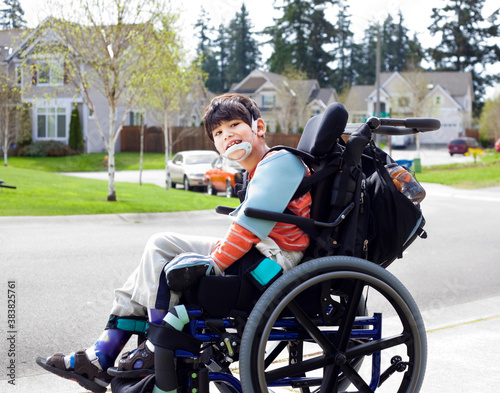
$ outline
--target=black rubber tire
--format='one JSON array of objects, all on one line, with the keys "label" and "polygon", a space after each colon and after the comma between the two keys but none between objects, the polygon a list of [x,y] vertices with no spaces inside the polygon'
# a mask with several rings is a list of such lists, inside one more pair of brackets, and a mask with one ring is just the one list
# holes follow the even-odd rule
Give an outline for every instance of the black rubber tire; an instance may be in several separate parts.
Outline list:
[{"label": "black rubber tire", "polygon": [[[427,355],[426,335],[422,318],[415,302],[403,284],[386,270],[377,265],[358,258],[337,256],[317,259],[306,262],[285,274],[266,290],[255,306],[246,324],[242,340],[240,356],[240,371],[243,391],[257,393],[268,392],[266,378],[271,380],[277,375],[270,372],[282,374],[275,379],[295,376],[290,373],[295,365],[282,361],[268,367],[265,363],[266,347],[270,333],[276,321],[284,309],[290,310],[308,336],[310,345],[315,345],[322,340],[321,346],[317,345],[320,353],[316,352],[308,360],[320,374],[314,392],[320,393],[345,390],[346,375],[350,382],[356,385],[358,391],[369,392],[373,391],[369,386],[371,377],[361,376],[346,351],[353,346],[351,342],[352,323],[347,315],[356,315],[364,291],[369,287],[368,295],[384,305],[390,317],[392,308],[395,318],[386,318],[382,320],[382,342],[362,341],[356,344],[357,356],[368,356],[377,350],[381,350],[383,360],[397,349],[403,351],[403,359],[407,367],[399,373],[394,373],[382,387],[399,383],[399,387],[389,391],[403,393],[414,393],[419,391],[424,378]],[[338,285],[344,285],[348,293],[344,319],[338,325],[338,333],[329,335],[322,332],[317,324],[307,327],[311,320],[295,301],[299,294],[319,283],[327,283],[329,288],[334,288]],[[397,339],[384,333],[387,320],[391,325],[389,331],[395,326]],[[370,312],[380,310],[373,309],[368,302]],[[302,391],[310,392],[309,387],[304,387]],[[371,361],[363,363],[371,367]],[[385,370],[385,364],[380,373]],[[277,371],[272,371],[273,366]]]}]

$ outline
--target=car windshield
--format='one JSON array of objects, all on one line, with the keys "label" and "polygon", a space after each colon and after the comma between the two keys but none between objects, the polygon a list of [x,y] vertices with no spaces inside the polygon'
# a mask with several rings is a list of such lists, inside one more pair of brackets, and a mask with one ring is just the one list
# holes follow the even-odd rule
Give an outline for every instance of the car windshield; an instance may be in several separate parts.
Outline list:
[{"label": "car windshield", "polygon": [[201,155],[191,156],[187,156],[185,162],[188,165],[203,164],[212,162],[214,158],[214,154],[199,154]]}]

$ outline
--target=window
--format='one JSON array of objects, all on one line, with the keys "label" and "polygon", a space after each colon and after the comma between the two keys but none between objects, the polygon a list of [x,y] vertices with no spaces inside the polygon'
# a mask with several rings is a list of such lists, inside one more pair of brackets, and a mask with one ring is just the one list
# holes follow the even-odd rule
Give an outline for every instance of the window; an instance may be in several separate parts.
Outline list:
[{"label": "window", "polygon": [[435,99],[435,104],[437,105],[441,104],[441,96],[436,96]]},{"label": "window", "polygon": [[144,124],[143,114],[140,112],[135,112],[131,111],[129,114],[129,120],[130,126],[140,126]]},{"label": "window", "polygon": [[408,97],[399,97],[398,100],[398,106],[401,107],[408,107],[410,103],[410,101]]},{"label": "window", "polygon": [[65,139],[67,135],[66,122],[67,117],[65,108],[57,107],[43,107],[37,109],[37,135],[39,139]]},{"label": "window", "polygon": [[262,106],[265,107],[274,107],[275,101],[275,96],[273,95],[263,95],[262,98]]},{"label": "window", "polygon": [[37,64],[37,83],[41,85],[50,85],[63,84],[64,80],[64,73],[63,66],[60,62],[56,61],[49,62],[42,62]]}]

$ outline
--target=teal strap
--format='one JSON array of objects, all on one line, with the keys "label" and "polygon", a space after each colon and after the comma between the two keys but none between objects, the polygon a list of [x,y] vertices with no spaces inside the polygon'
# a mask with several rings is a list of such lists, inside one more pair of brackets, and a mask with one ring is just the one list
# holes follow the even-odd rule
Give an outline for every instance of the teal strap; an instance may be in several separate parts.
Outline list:
[{"label": "teal strap", "polygon": [[265,286],[277,276],[282,270],[281,266],[273,260],[269,258],[264,258],[255,269],[250,272],[250,273],[254,278],[257,282],[263,286]]},{"label": "teal strap", "polygon": [[159,388],[155,385],[153,390],[152,393],[177,393],[177,389],[166,391],[163,390]]},{"label": "teal strap", "polygon": [[125,319],[119,318],[116,323],[116,328],[122,330],[132,332],[137,332],[142,333],[146,332],[147,327],[149,323],[145,320]]}]

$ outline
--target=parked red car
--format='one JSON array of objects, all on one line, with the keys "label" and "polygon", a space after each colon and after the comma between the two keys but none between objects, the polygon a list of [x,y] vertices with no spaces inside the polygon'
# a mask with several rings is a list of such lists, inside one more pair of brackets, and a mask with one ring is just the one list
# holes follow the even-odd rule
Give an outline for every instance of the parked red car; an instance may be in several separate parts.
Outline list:
[{"label": "parked red car", "polygon": [[478,143],[474,138],[466,137],[459,137],[461,138],[456,138],[451,140],[448,144],[448,150],[450,155],[453,156],[453,154],[465,154],[471,146],[472,147],[480,147]]},{"label": "parked red car", "polygon": [[496,152],[500,152],[500,137],[495,143],[494,147]]},{"label": "parked red car", "polygon": [[205,173],[205,182],[207,185],[207,193],[211,195],[215,195],[219,192],[225,192],[225,196],[229,198],[235,196],[234,188],[236,182],[241,182],[242,174],[244,171],[243,167],[238,162],[220,157],[212,161],[212,168]]}]

